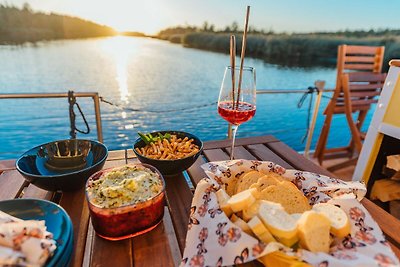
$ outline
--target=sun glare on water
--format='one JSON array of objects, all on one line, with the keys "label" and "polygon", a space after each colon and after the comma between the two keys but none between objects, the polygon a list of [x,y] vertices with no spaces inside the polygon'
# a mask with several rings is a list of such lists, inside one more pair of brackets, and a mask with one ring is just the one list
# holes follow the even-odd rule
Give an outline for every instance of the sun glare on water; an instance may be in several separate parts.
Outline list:
[{"label": "sun glare on water", "polygon": [[120,101],[125,104],[129,104],[129,98],[130,94],[128,88],[128,60],[130,57],[130,55],[133,51],[132,47],[129,42],[125,42],[127,37],[120,36],[110,38],[104,41],[102,45],[102,49],[103,49],[105,53],[109,54],[113,61],[115,65],[115,78],[117,83],[120,96]]}]

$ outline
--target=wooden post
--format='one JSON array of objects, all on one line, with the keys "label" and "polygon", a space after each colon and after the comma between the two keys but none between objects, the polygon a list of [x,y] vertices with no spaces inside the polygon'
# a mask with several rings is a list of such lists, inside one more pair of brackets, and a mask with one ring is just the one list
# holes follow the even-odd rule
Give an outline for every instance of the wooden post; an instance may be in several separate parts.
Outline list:
[{"label": "wooden post", "polygon": [[318,80],[314,83],[318,90],[317,98],[315,102],[313,114],[310,126],[307,137],[307,140],[304,152],[304,156],[309,159],[309,153],[311,145],[313,135],[319,110],[321,100],[325,83],[325,81],[320,81]]}]

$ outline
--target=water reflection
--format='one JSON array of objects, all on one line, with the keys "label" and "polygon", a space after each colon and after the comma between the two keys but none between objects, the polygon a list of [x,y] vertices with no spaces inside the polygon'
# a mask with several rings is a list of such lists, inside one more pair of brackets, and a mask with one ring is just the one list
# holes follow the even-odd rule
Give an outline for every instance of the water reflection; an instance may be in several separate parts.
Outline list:
[{"label": "water reflection", "polygon": [[[36,47],[22,47],[14,49],[0,47],[0,91],[11,93],[44,92],[66,92],[70,87],[77,92],[98,92],[104,99],[130,109],[125,109],[103,103],[101,105],[104,141],[110,150],[131,147],[139,131],[146,132],[161,130],[181,130],[193,133],[205,141],[226,138],[227,124],[218,114],[215,106],[195,107],[216,102],[224,68],[229,62],[229,56],[222,54],[186,48],[163,41],[147,38],[113,37],[91,39],[48,42]],[[29,148],[50,141],[69,138],[68,120],[65,115],[69,107],[64,99],[38,100],[0,100],[0,158],[15,158]],[[239,137],[274,133],[283,129],[291,129],[275,135],[297,150],[302,150],[304,146],[300,142],[303,135],[307,117],[306,108],[296,109],[299,95],[259,95],[258,99],[257,112],[253,120],[243,125],[239,133]],[[333,87],[336,77],[336,69],[323,69],[279,68],[256,59],[246,58],[246,64],[253,66],[257,69],[257,88],[306,88],[317,79],[327,80],[327,88]],[[93,104],[91,100],[79,99],[79,103],[94,130]],[[341,118],[336,126],[338,139],[347,135],[346,118]],[[96,139],[96,131],[92,131],[88,136],[79,135],[83,138]],[[316,133],[320,129],[324,117],[319,115]],[[321,109],[326,105],[327,99],[324,98]],[[347,140],[343,139],[343,145],[347,145]]]},{"label": "water reflection", "polygon": [[[117,36],[119,37],[110,38],[103,42],[102,49],[107,53],[113,58],[115,65],[115,72],[116,70],[115,78],[117,82],[120,95],[120,99],[122,103],[129,104],[129,98],[130,94],[128,88],[128,60],[133,51],[132,48],[131,43],[125,40],[129,37]],[[124,114],[121,114],[123,118],[124,118]]]}]

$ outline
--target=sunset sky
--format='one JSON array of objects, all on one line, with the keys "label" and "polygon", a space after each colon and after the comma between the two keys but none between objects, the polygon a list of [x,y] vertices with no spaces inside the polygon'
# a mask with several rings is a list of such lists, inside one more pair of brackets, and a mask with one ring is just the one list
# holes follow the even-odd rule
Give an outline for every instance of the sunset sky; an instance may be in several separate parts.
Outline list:
[{"label": "sunset sky", "polygon": [[242,26],[246,4],[251,6],[250,25],[259,29],[272,30],[279,32],[302,32],[347,30],[393,28],[400,29],[400,20],[397,13],[400,9],[400,0],[387,0],[383,1],[371,0],[266,0],[249,1],[229,0],[204,0],[200,1],[180,0],[114,0],[110,1],[88,0],[10,0],[4,1],[0,0],[0,3],[7,3],[21,7],[25,2],[29,3],[34,10],[40,11],[61,13],[80,17],[110,26],[120,31],[138,31],[153,34],[166,27],[186,24],[200,26],[206,21],[214,25],[218,28],[222,28],[236,20]]}]

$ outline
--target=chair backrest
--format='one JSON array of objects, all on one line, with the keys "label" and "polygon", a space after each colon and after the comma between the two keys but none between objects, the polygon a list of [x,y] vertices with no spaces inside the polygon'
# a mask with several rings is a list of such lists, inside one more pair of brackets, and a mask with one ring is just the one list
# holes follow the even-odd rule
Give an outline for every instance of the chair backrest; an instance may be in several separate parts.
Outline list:
[{"label": "chair backrest", "polygon": [[356,71],[359,72],[372,72],[377,73],[381,72],[382,68],[385,46],[365,46],[343,45],[338,46],[337,67],[337,73],[336,88],[338,88],[341,84],[340,80],[343,73]]},{"label": "chair backrest", "polygon": [[342,76],[342,87],[343,91],[338,95],[336,106],[344,105],[348,105],[349,111],[353,112],[364,109],[369,109],[370,105],[378,102],[378,98],[384,85],[386,77],[386,73],[362,72],[354,72],[350,73],[344,73]]},{"label": "chair backrest", "polygon": [[359,79],[360,78],[364,77],[363,74],[370,73],[380,73],[382,68],[384,52],[385,46],[363,46],[343,45],[338,46],[337,69],[337,77],[335,91],[332,98],[324,112],[325,115],[331,112],[336,113],[344,113],[343,87],[342,89],[343,82],[341,80],[343,75],[347,73],[360,73]]}]

